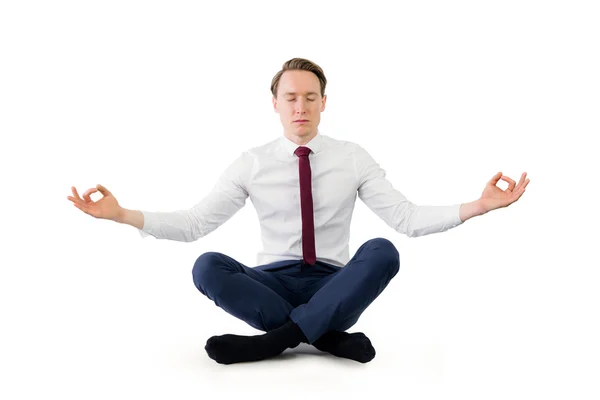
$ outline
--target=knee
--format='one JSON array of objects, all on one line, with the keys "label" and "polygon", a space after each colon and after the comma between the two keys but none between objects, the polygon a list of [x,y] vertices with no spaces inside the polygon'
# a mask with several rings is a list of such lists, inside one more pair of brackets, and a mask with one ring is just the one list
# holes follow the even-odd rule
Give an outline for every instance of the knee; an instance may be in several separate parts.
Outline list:
[{"label": "knee", "polygon": [[392,270],[393,276],[399,271],[400,265],[400,261],[399,252],[394,244],[389,240],[382,237],[371,239],[368,243],[372,250],[376,251],[377,257],[384,261],[382,264],[387,266]]},{"label": "knee", "polygon": [[215,268],[220,259],[220,253],[216,252],[206,252],[199,256],[195,262],[192,269],[192,273],[194,284],[198,289],[202,290],[201,288],[210,279],[211,275],[215,270]]}]

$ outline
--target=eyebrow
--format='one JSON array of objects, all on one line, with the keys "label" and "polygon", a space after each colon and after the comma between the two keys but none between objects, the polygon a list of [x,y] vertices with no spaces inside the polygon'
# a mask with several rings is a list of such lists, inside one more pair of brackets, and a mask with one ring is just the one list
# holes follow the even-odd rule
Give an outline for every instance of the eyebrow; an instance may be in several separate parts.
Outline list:
[{"label": "eyebrow", "polygon": [[[284,96],[287,95],[296,95],[296,92],[286,92],[285,91]],[[308,92],[305,94],[310,95],[318,95],[318,93],[314,92]]]}]

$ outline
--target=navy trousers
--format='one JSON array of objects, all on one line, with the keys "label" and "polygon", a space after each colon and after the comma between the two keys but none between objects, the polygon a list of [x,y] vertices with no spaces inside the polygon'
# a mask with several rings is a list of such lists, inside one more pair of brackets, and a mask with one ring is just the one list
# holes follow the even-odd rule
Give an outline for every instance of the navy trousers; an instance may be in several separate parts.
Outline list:
[{"label": "navy trousers", "polygon": [[192,269],[193,281],[199,291],[228,313],[244,321],[253,327],[266,332],[280,327],[291,319],[298,325],[311,344],[326,332],[331,330],[344,331],[354,325],[362,313],[383,290],[400,269],[399,253],[393,244],[385,238],[375,238],[364,243],[343,268],[319,261],[313,266],[305,264],[303,260],[285,260],[251,268],[220,252],[207,252],[198,257]]}]

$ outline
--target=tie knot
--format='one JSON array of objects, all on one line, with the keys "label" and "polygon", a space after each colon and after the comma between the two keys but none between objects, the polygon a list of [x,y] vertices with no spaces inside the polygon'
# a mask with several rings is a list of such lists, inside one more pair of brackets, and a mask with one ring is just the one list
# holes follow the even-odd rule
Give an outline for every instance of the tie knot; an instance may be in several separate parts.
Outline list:
[{"label": "tie knot", "polygon": [[310,148],[302,146],[301,146],[297,148],[294,153],[295,154],[299,157],[302,156],[307,156],[310,154],[311,150]]}]

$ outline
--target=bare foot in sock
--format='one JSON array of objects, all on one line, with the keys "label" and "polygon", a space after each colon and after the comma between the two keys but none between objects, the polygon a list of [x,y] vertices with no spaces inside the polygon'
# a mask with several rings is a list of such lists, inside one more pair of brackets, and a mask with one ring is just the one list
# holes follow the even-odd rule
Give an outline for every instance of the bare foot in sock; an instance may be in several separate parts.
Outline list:
[{"label": "bare foot in sock", "polygon": [[368,337],[363,332],[349,333],[341,331],[328,331],[313,343],[313,346],[322,351],[327,352],[339,357],[351,359],[363,363],[369,362],[374,358],[376,353]]},{"label": "bare foot in sock", "polygon": [[210,358],[221,364],[228,364],[251,361],[256,361],[279,355],[286,349],[295,347],[301,342],[306,341],[306,338],[298,326],[290,321],[280,327],[261,335],[249,336],[245,336],[229,334],[218,336],[214,336],[208,339],[206,344],[205,349]]},{"label": "bare foot in sock", "polygon": [[275,356],[280,354],[288,347],[269,343],[263,339],[263,335],[253,336],[244,336],[229,334],[219,336],[214,336],[208,339],[206,343],[205,349],[210,358],[221,364],[229,364],[241,362],[256,361]]}]

